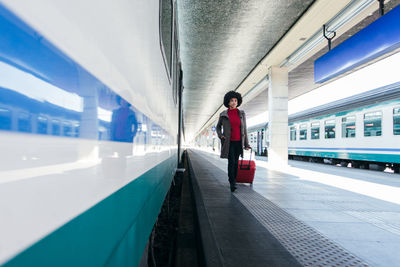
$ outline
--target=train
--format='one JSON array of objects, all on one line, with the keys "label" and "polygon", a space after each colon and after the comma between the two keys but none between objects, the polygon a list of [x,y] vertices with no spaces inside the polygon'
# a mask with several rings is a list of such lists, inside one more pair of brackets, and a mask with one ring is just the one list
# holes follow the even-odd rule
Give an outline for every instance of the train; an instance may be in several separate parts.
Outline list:
[{"label": "train", "polygon": [[[323,162],[356,168],[373,169],[382,171],[390,167],[395,173],[399,173],[400,163],[400,83],[396,83],[365,92],[360,94],[303,111],[289,116],[288,133],[288,159],[301,160],[315,162]],[[258,155],[264,154],[268,147],[267,133],[269,124],[264,123],[248,128],[248,131],[251,145]]]},{"label": "train", "polygon": [[319,162],[327,159],[332,164],[337,164],[359,168],[384,170],[388,167],[399,173],[400,157],[400,83],[396,83],[363,93],[319,107],[302,112],[289,117],[289,145],[288,150],[289,158]]},{"label": "train", "polygon": [[268,134],[269,134],[268,129],[268,122],[266,123],[262,123],[248,127],[247,132],[248,130],[248,138],[249,144],[256,155],[261,156],[267,156],[268,154],[268,150],[267,150],[269,145]]},{"label": "train", "polygon": [[0,230],[0,266],[137,266],[145,255],[149,238],[175,174],[182,154],[180,144],[183,137],[181,104],[182,76],[176,16],[176,1],[145,1],[141,3],[125,1],[101,2],[91,0],[71,3],[67,1],[21,1],[1,0],[0,6],[0,203],[9,203],[0,207],[2,226]]}]

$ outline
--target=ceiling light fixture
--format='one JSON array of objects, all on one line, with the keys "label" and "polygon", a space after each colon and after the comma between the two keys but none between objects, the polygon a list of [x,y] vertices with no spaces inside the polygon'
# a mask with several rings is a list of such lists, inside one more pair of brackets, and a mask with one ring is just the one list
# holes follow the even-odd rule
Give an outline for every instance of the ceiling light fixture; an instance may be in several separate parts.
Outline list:
[{"label": "ceiling light fixture", "polygon": [[268,88],[268,86],[269,76],[267,75],[262,79],[251,89],[243,96],[243,99],[247,102],[251,101],[252,99],[264,90]]}]

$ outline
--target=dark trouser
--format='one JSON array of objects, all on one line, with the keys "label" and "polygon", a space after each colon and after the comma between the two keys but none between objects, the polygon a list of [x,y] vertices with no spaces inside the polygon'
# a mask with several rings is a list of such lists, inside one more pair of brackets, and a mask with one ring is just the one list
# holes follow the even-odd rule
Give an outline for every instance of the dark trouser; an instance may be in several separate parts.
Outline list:
[{"label": "dark trouser", "polygon": [[238,163],[240,154],[242,154],[242,142],[240,141],[230,141],[228,159],[228,173],[229,181],[232,185],[236,183],[236,179],[238,167]]}]

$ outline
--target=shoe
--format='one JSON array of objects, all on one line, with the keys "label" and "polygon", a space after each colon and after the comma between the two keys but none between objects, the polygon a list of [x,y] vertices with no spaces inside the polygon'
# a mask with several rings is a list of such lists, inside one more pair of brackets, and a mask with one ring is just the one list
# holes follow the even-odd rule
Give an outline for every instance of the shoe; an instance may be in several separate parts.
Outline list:
[{"label": "shoe", "polygon": [[230,186],[231,192],[233,192],[238,188],[236,186],[231,184]]}]

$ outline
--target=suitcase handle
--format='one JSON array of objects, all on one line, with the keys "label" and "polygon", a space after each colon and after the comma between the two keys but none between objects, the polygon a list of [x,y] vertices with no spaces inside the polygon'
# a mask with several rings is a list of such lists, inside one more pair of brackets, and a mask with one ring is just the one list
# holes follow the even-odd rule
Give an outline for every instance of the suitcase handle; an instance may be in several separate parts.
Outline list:
[{"label": "suitcase handle", "polygon": [[241,161],[239,165],[240,169],[243,170],[250,170],[251,166],[251,159],[252,153],[252,149],[250,146],[250,155],[249,164],[247,165],[243,165],[243,161],[244,157],[242,155],[241,160]]}]

